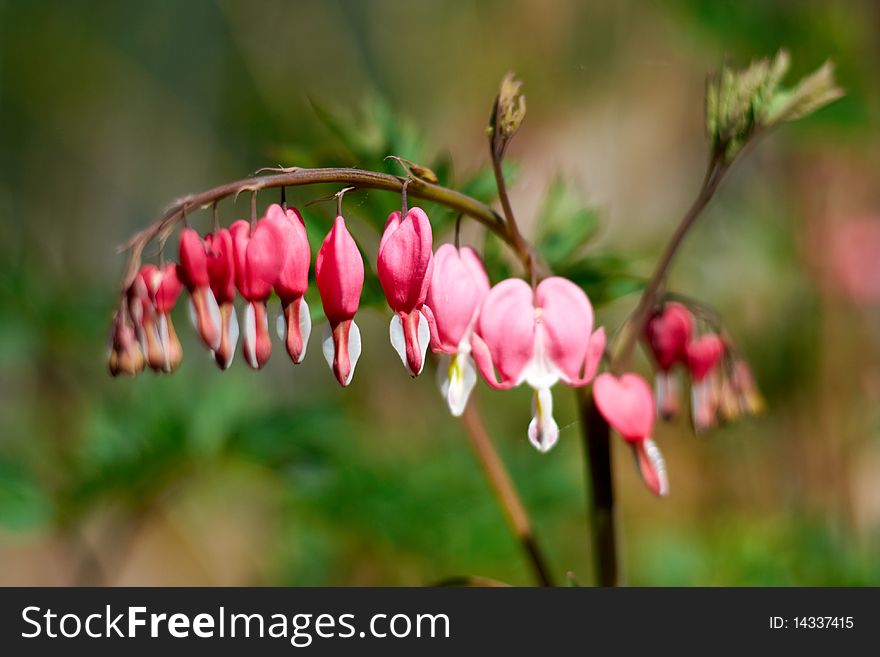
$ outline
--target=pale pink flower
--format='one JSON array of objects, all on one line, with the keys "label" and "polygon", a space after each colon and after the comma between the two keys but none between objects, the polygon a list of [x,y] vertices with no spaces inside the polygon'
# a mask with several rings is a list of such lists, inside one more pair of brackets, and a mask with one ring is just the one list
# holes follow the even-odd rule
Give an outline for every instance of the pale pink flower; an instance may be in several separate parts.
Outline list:
[{"label": "pale pink flower", "polygon": [[536,448],[545,453],[558,441],[559,428],[553,417],[551,387],[560,380],[571,386],[583,386],[590,382],[595,374],[605,347],[604,329],[593,332],[593,309],[585,293],[572,282],[560,277],[551,277],[541,282],[534,291],[524,280],[510,279],[500,282],[491,289],[482,305],[472,339],[472,353],[479,370],[490,386],[500,389],[508,389],[525,382],[535,390],[533,401],[533,417],[528,430],[529,439]]}]

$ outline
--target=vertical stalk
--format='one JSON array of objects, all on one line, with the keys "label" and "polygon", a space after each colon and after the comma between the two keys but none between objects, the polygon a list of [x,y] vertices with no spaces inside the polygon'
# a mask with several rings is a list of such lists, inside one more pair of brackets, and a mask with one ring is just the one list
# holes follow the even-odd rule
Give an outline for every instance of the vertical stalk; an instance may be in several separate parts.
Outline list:
[{"label": "vertical stalk", "polygon": [[466,408],[462,417],[472,447],[494,494],[504,512],[505,518],[518,541],[533,571],[536,581],[542,586],[554,586],[553,579],[544,557],[537,543],[528,514],[498,453],[494,447],[480,415],[472,402]]},{"label": "vertical stalk", "polygon": [[582,435],[586,465],[586,473],[589,483],[587,490],[587,504],[592,516],[590,526],[595,578],[596,586],[618,586],[621,582],[618,564],[610,435],[609,427],[598,411],[592,399],[583,389],[577,389],[577,395],[581,418]]}]

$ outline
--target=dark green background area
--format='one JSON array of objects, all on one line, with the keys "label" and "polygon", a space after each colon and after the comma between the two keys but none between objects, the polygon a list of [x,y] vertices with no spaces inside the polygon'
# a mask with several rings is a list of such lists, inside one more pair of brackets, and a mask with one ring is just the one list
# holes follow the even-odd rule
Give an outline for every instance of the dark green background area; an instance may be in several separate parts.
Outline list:
[{"label": "dark green background area", "polygon": [[[625,447],[615,444],[623,557],[628,583],[650,585],[859,585],[880,583],[880,368],[877,305],[852,303],[829,281],[820,229],[848,216],[878,215],[879,9],[875,3],[765,2],[281,2],[0,2],[0,584],[426,584],[456,575],[482,575],[521,585],[530,575],[475,462],[460,424],[446,412],[430,371],[411,381],[387,340],[387,317],[374,283],[359,317],[365,349],[351,388],[341,391],[321,358],[317,325],[305,364],[293,367],[278,343],[266,371],[250,372],[238,355],[231,371],[219,373],[196,341],[182,302],[174,314],[186,356],[175,375],[113,380],[106,374],[107,333],[124,261],[115,248],[177,197],[275,165],[342,165],[396,171],[388,153],[432,164],[450,185],[492,201],[484,128],[497,83],[511,69],[524,80],[529,114],[510,152],[514,202],[528,234],[561,253],[573,233],[587,242],[572,273],[595,300],[599,322],[614,330],[635,302],[634,293],[699,184],[705,157],[702,112],[703,76],[725,61],[742,64],[785,47],[792,53],[792,81],[832,58],[847,97],[807,119],[774,132],[738,165],[680,254],[670,286],[717,307],[752,364],[769,406],[765,414],[696,439],[684,420],[658,428],[656,437],[667,458],[673,495],[659,502],[641,486]],[[480,385],[475,397],[520,490],[559,580],[570,570],[582,584],[592,582],[581,449],[572,394],[560,387],[555,392],[561,443],[543,456],[526,441],[530,396],[526,390],[498,393]],[[356,192],[345,198],[353,232],[371,259],[379,227],[400,198],[381,192]],[[311,236],[319,241],[334,212],[326,202],[304,209]],[[429,206],[438,242],[450,240],[453,216]],[[507,267],[504,250],[491,240],[484,245],[494,273]],[[247,214],[244,199],[220,206],[224,222]],[[293,190],[299,207],[334,188]],[[466,224],[464,241],[483,247],[483,232]],[[197,213],[192,224],[208,230],[211,217]]]}]

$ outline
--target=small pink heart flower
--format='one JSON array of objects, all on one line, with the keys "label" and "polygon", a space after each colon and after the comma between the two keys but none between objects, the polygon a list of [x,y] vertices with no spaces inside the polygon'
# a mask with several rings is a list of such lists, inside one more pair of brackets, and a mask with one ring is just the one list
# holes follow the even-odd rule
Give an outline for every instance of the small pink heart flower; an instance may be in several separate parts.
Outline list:
[{"label": "small pink heart flower", "polygon": [[656,310],[645,325],[644,338],[658,368],[655,378],[655,388],[658,410],[661,417],[668,419],[677,414],[680,403],[680,394],[678,381],[670,370],[678,363],[687,364],[687,349],[693,330],[693,316],[685,306],[679,303],[672,302],[664,305],[662,309]]},{"label": "small pink heart flower", "polygon": [[403,218],[400,211],[390,213],[380,242],[377,264],[377,273],[388,303],[394,313],[390,326],[390,340],[405,366],[413,377],[421,373],[430,337],[428,322],[422,310],[430,283],[433,263],[431,223],[422,208],[414,207]]},{"label": "small pink heart flower", "polygon": [[208,277],[213,295],[220,312],[220,340],[214,352],[214,360],[219,368],[224,370],[229,368],[235,355],[235,346],[238,342],[238,318],[235,313],[235,266],[234,247],[232,243],[232,235],[227,228],[222,228],[205,236],[205,249],[208,255]]},{"label": "small pink heart flower", "polygon": [[539,451],[546,452],[558,441],[559,428],[553,417],[551,387],[560,380],[571,387],[585,386],[594,377],[605,348],[605,334],[603,328],[593,332],[593,310],[587,296],[577,285],[562,277],[550,277],[541,282],[534,290],[522,279],[508,279],[497,284],[490,290],[481,307],[471,341],[473,357],[482,375],[489,385],[497,389],[509,389],[525,382],[535,390],[533,401],[533,417],[528,430],[529,440]]},{"label": "small pink heart flower", "polygon": [[179,242],[180,272],[182,281],[190,293],[190,305],[191,317],[199,335],[207,347],[213,351],[219,347],[221,337],[220,316],[219,308],[210,285],[207,248],[197,232],[191,228],[184,228],[181,232]]},{"label": "small pink heart flower", "polygon": [[473,249],[466,247],[459,249],[451,244],[442,244],[434,254],[431,281],[422,311],[427,319],[430,330],[431,348],[434,353],[443,353],[437,370],[439,386],[453,416],[461,416],[477,380],[477,373],[471,353],[471,335],[482,303],[490,289],[490,283],[480,258]]},{"label": "small pink heart flower", "polygon": [[155,371],[171,372],[178,367],[182,359],[182,349],[173,325],[170,314],[182,289],[176,264],[170,263],[160,268],[150,264],[141,267],[127,293],[130,313],[148,365]]},{"label": "small pink heart flower", "polygon": [[259,369],[263,367],[271,355],[271,340],[268,328],[268,316],[266,302],[278,278],[279,271],[286,258],[286,244],[283,233],[275,222],[263,218],[258,221],[252,230],[249,222],[240,219],[231,225],[229,231],[232,237],[236,284],[238,290],[247,302],[243,320],[243,352],[245,359],[252,368]]},{"label": "small pink heart flower", "polygon": [[692,381],[692,418],[694,427],[697,432],[705,431],[715,425],[719,401],[718,389],[719,377],[715,376],[726,351],[726,346],[722,338],[714,334],[706,334],[689,344],[687,350],[687,363]]},{"label": "small pink heart flower", "polygon": [[323,341],[323,353],[336,378],[342,386],[350,385],[361,351],[360,331],[353,319],[358,309],[364,281],[364,266],[362,257],[353,238],[347,229],[343,217],[338,216],[320,248],[316,261],[316,279],[324,311],[329,323]]},{"label": "small pink heart flower", "polygon": [[311,319],[308,306],[304,298],[307,288],[311,254],[303,218],[295,208],[285,210],[280,205],[274,204],[267,209],[266,220],[275,224],[281,234],[286,247],[286,256],[280,268],[274,289],[281,301],[282,311],[277,320],[277,330],[280,338],[284,341],[291,360],[296,364],[301,363],[305,357],[307,344],[311,331]]},{"label": "small pink heart flower", "polygon": [[608,372],[599,375],[593,385],[593,395],[597,408],[608,423],[632,447],[639,471],[644,482],[655,495],[664,496],[668,494],[669,488],[665,464],[661,453],[651,437],[655,413],[653,397],[649,386],[639,375],[628,373],[618,378]]}]

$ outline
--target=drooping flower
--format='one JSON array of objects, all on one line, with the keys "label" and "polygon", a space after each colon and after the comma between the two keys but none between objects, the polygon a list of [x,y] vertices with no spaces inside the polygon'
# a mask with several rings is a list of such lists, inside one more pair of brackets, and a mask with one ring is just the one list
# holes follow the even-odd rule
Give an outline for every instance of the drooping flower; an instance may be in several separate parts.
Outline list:
[{"label": "drooping flower", "polygon": [[307,344],[311,331],[311,319],[308,306],[304,298],[307,289],[311,254],[303,218],[295,208],[285,210],[280,205],[274,204],[267,209],[266,220],[274,223],[282,234],[286,247],[286,256],[280,268],[274,289],[281,301],[282,311],[277,320],[277,329],[279,336],[285,343],[288,354],[294,363],[299,364],[305,358]]},{"label": "drooping flower", "polygon": [[218,305],[210,286],[207,247],[193,228],[185,228],[181,231],[179,243],[180,269],[181,280],[190,293],[191,298],[190,305],[193,322],[202,340],[213,352],[220,346],[220,313]]},{"label": "drooping flower", "polygon": [[329,323],[323,341],[323,353],[334,374],[341,385],[346,386],[351,382],[361,350],[360,331],[353,319],[357,311],[364,280],[364,267],[362,257],[354,240],[348,231],[342,216],[338,216],[323,243],[316,258],[316,279],[324,311]]},{"label": "drooping flower", "polygon": [[643,480],[650,490],[660,497],[668,494],[669,488],[665,463],[658,447],[651,437],[655,413],[654,402],[649,385],[639,375],[628,373],[618,378],[608,372],[597,376],[593,386],[594,400],[599,411],[608,423],[633,449],[637,466]]},{"label": "drooping flower", "polygon": [[151,264],[142,266],[135,278],[128,291],[129,310],[148,365],[155,371],[171,372],[176,369],[182,359],[182,349],[171,319],[170,314],[182,289],[182,285],[178,276],[176,264],[170,263],[159,268]]},{"label": "drooping flower", "polygon": [[247,302],[243,322],[243,354],[250,367],[258,369],[264,366],[271,354],[271,341],[268,328],[268,316],[266,302],[278,278],[279,270],[286,257],[286,245],[283,234],[276,223],[263,218],[258,221],[252,231],[249,222],[242,220],[234,221],[229,230],[232,236],[236,283],[238,290]]},{"label": "drooping flower", "polygon": [[111,349],[108,360],[108,365],[111,375],[115,377],[121,374],[135,375],[143,370],[145,363],[143,353],[138,342],[134,328],[129,320],[127,308],[120,308],[114,315],[111,333]]},{"label": "drooping flower", "polygon": [[444,354],[438,366],[438,380],[441,391],[453,416],[461,416],[477,379],[477,373],[471,354],[471,335],[482,303],[490,289],[490,282],[480,259],[474,250],[468,247],[458,249],[451,244],[440,245],[434,255],[431,280],[423,310],[430,329],[432,351]]},{"label": "drooping flower", "polygon": [[718,405],[717,377],[713,376],[717,369],[725,353],[726,348],[723,339],[715,334],[706,334],[688,344],[687,353],[687,362],[692,382],[692,417],[695,430],[699,432],[711,428],[715,424]]},{"label": "drooping flower", "polygon": [[230,231],[224,228],[205,236],[205,244],[208,257],[207,262],[210,288],[219,307],[220,321],[220,337],[218,345],[213,353],[215,361],[221,369],[226,369],[231,365],[239,335],[239,326],[233,303],[235,298],[235,269],[233,240]]},{"label": "drooping flower", "polygon": [[422,311],[430,282],[433,263],[431,223],[422,208],[414,207],[403,218],[400,211],[390,213],[380,242],[377,264],[377,273],[388,303],[394,313],[390,326],[390,338],[393,346],[412,376],[417,376],[423,368],[425,355],[430,339],[430,333],[427,319]]},{"label": "drooping flower", "polygon": [[658,370],[655,376],[655,388],[658,410],[661,416],[668,419],[677,413],[680,401],[678,381],[671,371],[674,365],[678,363],[687,364],[687,348],[691,338],[693,327],[693,318],[689,310],[682,304],[673,302],[655,311],[645,325],[645,340],[656,363]]},{"label": "drooping flower", "polygon": [[535,390],[533,401],[533,417],[528,430],[529,439],[536,448],[545,453],[557,442],[559,429],[552,415],[552,397],[550,388],[560,380],[570,386],[584,386],[594,377],[605,348],[605,336],[603,328],[593,333],[593,309],[585,293],[572,282],[560,277],[551,277],[541,282],[534,291],[524,280],[508,279],[497,284],[489,291],[480,310],[471,342],[473,357],[481,373],[489,385],[498,389],[508,389],[525,382]]}]

